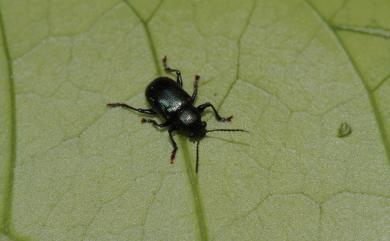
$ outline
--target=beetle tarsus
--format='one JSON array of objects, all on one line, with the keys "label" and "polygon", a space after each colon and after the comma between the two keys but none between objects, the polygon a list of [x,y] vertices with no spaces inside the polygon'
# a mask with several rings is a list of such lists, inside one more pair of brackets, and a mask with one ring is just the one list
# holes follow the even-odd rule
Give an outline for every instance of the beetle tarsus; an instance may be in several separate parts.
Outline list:
[{"label": "beetle tarsus", "polygon": [[164,56],[162,59],[162,63],[165,71],[168,73],[173,73],[173,71],[176,75],[176,81],[181,87],[183,86],[182,75],[181,77],[181,72],[180,70],[169,67],[167,63],[167,56]]},{"label": "beetle tarsus", "polygon": [[218,120],[216,121],[225,122],[230,122],[233,117],[234,116],[230,116],[225,118],[226,117],[221,117],[216,109],[211,103],[207,102],[197,107],[200,112],[202,113],[206,108],[211,107],[215,115],[215,118]]},{"label": "beetle tarsus", "polygon": [[200,79],[200,76],[199,75],[195,75],[194,86],[193,94],[192,95],[191,100],[192,98],[192,103],[194,103],[196,99],[198,91],[198,83]]},{"label": "beetle tarsus", "polygon": [[112,108],[119,107],[126,109],[128,109],[136,111],[140,113],[147,114],[156,114],[156,112],[154,110],[150,109],[136,108],[128,105],[124,103],[108,103],[107,106],[108,107]]},{"label": "beetle tarsus", "polygon": [[234,116],[230,116],[225,118],[224,117],[220,117],[222,118],[218,121],[225,122],[231,122],[231,121],[233,117]]},{"label": "beetle tarsus", "polygon": [[152,119],[148,119],[142,118],[141,121],[141,123],[149,123],[153,124],[153,126],[162,128],[165,127],[169,126],[171,124],[168,121],[164,123],[161,123],[161,124]]},{"label": "beetle tarsus", "polygon": [[117,107],[118,105],[118,103],[109,103],[108,102],[107,107],[114,108],[112,107]]},{"label": "beetle tarsus", "polygon": [[170,160],[170,164],[173,164],[175,160],[177,149],[174,149],[171,154]]},{"label": "beetle tarsus", "polygon": [[168,132],[169,133],[169,137],[171,141],[173,147],[173,151],[172,149],[170,160],[171,159],[170,163],[173,164],[175,159],[176,153],[178,148],[176,143],[173,137],[173,134],[172,134],[174,130],[173,128],[170,128]]},{"label": "beetle tarsus", "polygon": [[166,68],[167,66],[167,57],[165,54],[164,57],[162,59],[163,67]]}]

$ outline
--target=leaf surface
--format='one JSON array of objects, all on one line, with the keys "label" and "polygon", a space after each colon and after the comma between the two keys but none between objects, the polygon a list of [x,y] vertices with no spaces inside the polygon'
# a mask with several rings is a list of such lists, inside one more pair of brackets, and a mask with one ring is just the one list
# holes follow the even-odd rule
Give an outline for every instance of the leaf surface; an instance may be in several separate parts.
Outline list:
[{"label": "leaf surface", "polygon": [[[248,1],[108,0],[28,1],[1,0],[0,5],[0,154],[0,240],[95,240],[330,240],[386,240],[390,238],[390,54],[390,3],[385,0],[326,1],[322,0]],[[211,133],[200,144],[200,174],[194,174],[195,146],[184,137],[176,136],[179,146],[176,164],[169,165],[170,144],[167,133],[140,123],[141,115],[118,109],[106,109],[106,102],[122,101],[137,107],[147,107],[143,91],[150,80],[163,74],[160,57],[168,55],[170,65],[183,71],[185,90],[191,93],[194,74],[201,75],[198,104],[210,101],[225,115],[235,115],[231,124],[218,123],[209,111],[205,116],[209,128],[245,128],[251,133]],[[345,122],[353,132],[342,137],[338,137],[338,129]]]}]

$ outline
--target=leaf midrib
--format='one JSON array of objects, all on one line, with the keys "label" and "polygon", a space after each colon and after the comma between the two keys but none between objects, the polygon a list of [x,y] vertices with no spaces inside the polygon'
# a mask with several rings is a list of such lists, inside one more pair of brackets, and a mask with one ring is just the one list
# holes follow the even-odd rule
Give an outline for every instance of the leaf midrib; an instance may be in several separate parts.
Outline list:
[{"label": "leaf midrib", "polygon": [[8,75],[8,81],[9,105],[10,109],[9,113],[9,128],[10,132],[9,137],[9,144],[8,142],[9,149],[8,170],[5,187],[6,187],[6,192],[4,193],[3,206],[3,215],[2,219],[3,225],[3,233],[9,237],[13,237],[11,232],[12,222],[11,224],[12,208],[13,187],[14,179],[14,173],[16,158],[16,114],[15,93],[13,73],[12,61],[9,50],[3,18],[1,5],[0,8],[0,26],[1,36],[3,44],[3,49],[6,60],[6,64]]},{"label": "leaf midrib", "polygon": [[[183,156],[185,163],[188,180],[191,189],[192,197],[194,208],[194,212],[196,217],[198,233],[198,238],[202,241],[208,241],[208,231],[204,214],[200,193],[199,191],[198,176],[195,175],[192,166],[191,156],[189,153],[187,141],[183,137],[179,137],[179,142],[182,150]],[[152,55],[156,71],[158,75],[163,74],[159,65],[159,58],[157,57],[157,53],[156,48],[154,44],[153,38],[148,25],[151,20],[162,4],[163,0],[161,0],[155,9],[150,17],[145,21],[131,3],[126,0],[123,0],[126,4],[137,17],[143,26]]]}]

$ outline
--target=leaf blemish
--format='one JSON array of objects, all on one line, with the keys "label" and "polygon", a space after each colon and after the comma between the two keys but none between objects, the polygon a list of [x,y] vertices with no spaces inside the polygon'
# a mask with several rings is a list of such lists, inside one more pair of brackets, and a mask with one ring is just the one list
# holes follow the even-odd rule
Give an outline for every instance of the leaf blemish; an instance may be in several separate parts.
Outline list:
[{"label": "leaf blemish", "polygon": [[348,136],[352,133],[352,129],[351,127],[348,123],[344,122],[343,121],[340,125],[340,126],[338,130],[338,135],[336,135],[340,138],[343,138]]}]

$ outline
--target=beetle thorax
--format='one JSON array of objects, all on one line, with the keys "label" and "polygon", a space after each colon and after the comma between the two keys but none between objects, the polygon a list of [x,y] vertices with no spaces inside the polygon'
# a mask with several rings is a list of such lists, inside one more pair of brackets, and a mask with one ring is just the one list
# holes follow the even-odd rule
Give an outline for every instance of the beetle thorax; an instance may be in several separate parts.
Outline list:
[{"label": "beetle thorax", "polygon": [[193,108],[183,108],[178,114],[177,119],[179,123],[177,124],[182,125],[183,125],[184,128],[189,126],[199,121],[200,121],[201,118],[199,113]]},{"label": "beetle thorax", "polygon": [[178,129],[179,129],[189,136],[197,139],[201,138],[205,135],[205,131],[206,123],[201,121],[201,116],[197,109],[191,106],[191,107],[184,108],[183,110],[179,112],[176,120],[177,122],[175,123]]}]

